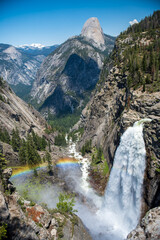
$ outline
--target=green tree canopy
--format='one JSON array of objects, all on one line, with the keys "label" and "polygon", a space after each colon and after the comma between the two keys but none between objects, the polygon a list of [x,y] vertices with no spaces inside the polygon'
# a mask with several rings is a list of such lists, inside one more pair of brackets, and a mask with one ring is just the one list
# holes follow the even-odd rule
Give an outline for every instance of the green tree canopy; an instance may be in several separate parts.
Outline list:
[{"label": "green tree canopy", "polygon": [[57,208],[60,212],[65,213],[73,213],[78,211],[74,209],[75,203],[75,198],[74,196],[70,194],[60,193],[59,198],[59,202],[57,204]]}]

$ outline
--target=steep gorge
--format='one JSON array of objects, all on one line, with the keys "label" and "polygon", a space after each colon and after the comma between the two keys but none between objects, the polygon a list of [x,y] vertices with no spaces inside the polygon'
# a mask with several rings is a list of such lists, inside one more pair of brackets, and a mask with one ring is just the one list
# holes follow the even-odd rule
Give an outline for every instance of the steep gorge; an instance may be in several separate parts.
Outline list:
[{"label": "steep gorge", "polygon": [[[141,208],[141,217],[143,217],[147,210],[160,205],[160,197],[159,193],[160,185],[160,164],[159,160],[160,156],[160,147],[159,143],[160,129],[160,115],[159,80],[159,65],[156,65],[157,59],[156,50],[159,46],[157,40],[159,37],[159,32],[158,27],[155,27],[153,37],[149,29],[145,28],[145,34],[140,30],[137,31],[134,27],[120,35],[116,42],[115,47],[110,59],[105,64],[101,72],[101,76],[96,88],[95,93],[91,100],[83,111],[79,123],[73,128],[84,128],[84,132],[81,140],[79,144],[79,150],[87,142],[85,141],[92,139],[92,146],[102,147],[107,162],[111,170],[116,157],[115,152],[120,142],[120,139],[123,133],[128,131],[133,123],[147,117],[152,120],[150,123],[146,123],[144,127],[144,137],[147,154],[146,160],[146,167]],[[23,129],[24,127],[27,133],[31,128],[35,128],[41,135],[44,129],[45,122],[33,108],[21,102],[22,107],[16,104],[20,101],[12,92],[7,85],[1,92],[1,102],[2,110],[7,109],[7,114],[9,114],[9,120],[4,116],[5,110],[2,114],[2,125],[11,129],[13,122],[19,127],[22,135],[24,134]],[[30,230],[30,226],[20,225],[25,232],[25,234],[29,232],[34,235],[33,238],[37,239],[37,233],[42,239],[52,235],[56,238],[55,234],[61,224],[56,221],[57,215],[53,218],[46,212],[46,210],[39,206],[28,206],[26,201],[23,206],[28,212],[32,211],[47,218],[40,217],[40,224],[38,228],[30,219],[34,229]],[[152,234],[154,240],[158,230],[154,233],[153,226],[151,234],[149,229],[150,217],[152,218],[151,224],[156,220],[155,225],[158,226],[158,221],[159,208],[151,209],[148,215],[144,218],[136,230],[129,234],[128,239],[144,239]],[[2,206],[4,217],[8,218],[9,214],[6,207],[12,201],[11,211],[13,206],[16,205],[17,198],[16,194],[5,198],[2,192],[0,195]],[[158,73],[151,68],[155,65],[150,66],[151,56],[147,61],[148,69],[142,65],[142,59],[144,59],[143,50],[148,53],[150,50],[149,46],[151,46],[151,54],[155,59],[155,63]],[[89,239],[90,237],[87,233],[81,222],[78,220],[78,235],[71,236],[76,239]],[[71,73],[72,60],[78,56],[72,56],[64,71]],[[25,219],[25,215],[22,212],[19,205],[16,210],[19,216]],[[67,220],[67,230],[73,227],[71,219]],[[129,63],[134,59],[138,59],[137,63],[133,62],[133,70]],[[19,106],[23,114],[17,114]],[[63,217],[59,214],[58,217],[64,221]],[[66,230],[67,234],[65,236],[72,238]],[[104,41],[102,39],[100,46],[102,46]],[[52,97],[48,100],[55,100]],[[30,116],[30,110],[32,110],[32,114]],[[142,26],[143,20],[139,26]],[[138,142],[140,146],[142,141]],[[134,166],[134,157],[132,160]],[[140,198],[139,192],[137,197]],[[144,142],[142,146],[144,150]],[[4,213],[8,213],[7,217]],[[135,129],[132,129],[133,134]],[[13,211],[10,217],[12,218]],[[57,94],[59,97],[59,90]],[[33,122],[36,123],[34,127]],[[156,13],[152,16],[155,17]],[[115,206],[113,205],[113,211]]]},{"label": "steep gorge", "polygon": [[[47,145],[44,149],[39,149],[38,153],[41,157],[39,164],[40,164],[44,161],[45,151],[50,151],[51,159],[51,164],[55,164],[56,160],[63,154],[59,151],[57,154],[57,149],[54,145],[54,135],[50,135],[46,134],[45,130],[48,126],[46,121],[42,117],[34,108],[23,101],[18,97],[14,93],[5,81],[0,77],[0,139],[3,139],[4,133],[9,137],[10,135],[10,140],[6,143],[0,140],[0,238],[2,237],[13,240],[20,239],[33,240],[56,239],[60,237],[64,239],[74,239],[85,240],[92,239],[86,228],[78,216],[73,214],[65,214],[61,213],[57,210],[52,212],[44,206],[35,203],[26,197],[24,199],[17,191],[11,181],[12,169],[21,168],[19,167],[25,168],[26,163],[20,160],[20,151],[25,141],[25,146],[23,154],[27,154],[27,159],[31,158],[32,162],[36,152],[28,152],[27,141],[30,149],[35,148],[35,143],[32,138],[30,144],[28,140],[32,137],[33,130],[39,140],[41,137],[51,144],[50,149]],[[53,185],[56,180],[56,172],[52,165],[50,169],[54,172],[54,176],[50,174],[45,163],[45,172],[41,172],[43,176],[44,173],[45,189],[47,189],[48,178]],[[13,148],[13,129],[17,129],[19,134],[21,145],[19,151]],[[35,168],[34,162],[29,165],[28,166],[31,172],[33,172],[32,168]],[[40,174],[39,177],[40,181],[42,181],[42,177]],[[37,182],[39,172],[35,178]],[[21,184],[22,180],[18,180],[19,184]],[[37,192],[35,198],[37,203]],[[6,166],[13,167],[11,168],[6,168]],[[28,190],[26,187],[25,189],[26,193]]]},{"label": "steep gorge", "polygon": [[[136,75],[137,70],[131,69],[127,62],[131,61],[131,57],[134,56],[133,69],[137,58],[140,65],[144,57],[145,51],[150,51],[146,49],[151,49],[154,57],[157,59],[156,54],[155,45],[158,46],[159,30],[159,20],[157,20],[155,27],[152,31],[152,35],[150,32],[150,28],[145,26],[144,22],[148,20],[148,26],[155,20],[153,19],[159,19],[159,12],[155,12],[152,17],[147,18],[120,35],[117,39],[115,45],[111,58],[102,69],[101,76],[96,89],[95,94],[82,112],[81,119],[75,128],[82,127],[84,128],[84,133],[80,142],[79,149],[89,140],[92,139],[92,146],[102,147],[107,162],[110,168],[112,168],[115,151],[120,141],[120,137],[128,127],[132,125],[136,121],[146,117],[152,119],[152,122],[144,126],[144,138],[147,151],[146,164],[146,168],[144,182],[142,206],[142,216],[151,208],[158,206],[160,203],[159,189],[160,185],[159,163],[160,155],[160,145],[159,141],[160,129],[160,118],[159,69],[159,64],[158,66],[156,75],[151,71],[144,69],[142,65],[138,67],[141,78]],[[132,56],[128,54],[130,50],[132,52]],[[143,27],[146,30],[139,30]],[[147,60],[147,65],[149,65],[149,60]],[[152,80],[148,81],[149,76]],[[154,63],[159,60],[154,60]]]}]

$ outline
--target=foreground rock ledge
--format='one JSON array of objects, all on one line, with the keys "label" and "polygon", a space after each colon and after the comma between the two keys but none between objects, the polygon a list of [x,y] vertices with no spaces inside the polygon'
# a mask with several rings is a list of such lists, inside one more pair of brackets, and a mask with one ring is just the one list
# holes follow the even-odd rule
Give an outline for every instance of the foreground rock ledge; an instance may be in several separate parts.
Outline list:
[{"label": "foreground rock ledge", "polygon": [[8,239],[13,240],[44,240],[55,240],[59,239],[66,240],[92,240],[91,236],[90,236],[82,222],[79,218],[75,215],[66,214],[64,215],[58,212],[51,213],[41,206],[36,204],[33,207],[33,203],[25,200],[19,196],[16,192],[10,195],[6,196],[0,190],[0,224],[5,223],[7,224],[7,231]]},{"label": "foreground rock ledge", "polygon": [[[65,240],[92,240],[92,239],[87,230],[80,219],[77,215],[68,213],[62,214],[55,209],[51,210],[45,208],[39,205],[24,199],[15,191],[14,186],[10,187],[11,184],[9,180],[13,170],[8,168],[4,170],[2,178],[4,183],[2,186],[2,181],[0,177],[0,227],[3,223],[7,224],[7,239],[14,240],[56,240],[60,239]],[[13,194],[9,194],[10,191]]]},{"label": "foreground rock ledge", "polygon": [[132,240],[147,240],[145,239],[152,240],[156,240],[160,239],[160,207],[156,207],[147,212],[144,218],[141,220],[140,225],[138,225],[136,229],[131,232],[128,236],[127,239]]}]

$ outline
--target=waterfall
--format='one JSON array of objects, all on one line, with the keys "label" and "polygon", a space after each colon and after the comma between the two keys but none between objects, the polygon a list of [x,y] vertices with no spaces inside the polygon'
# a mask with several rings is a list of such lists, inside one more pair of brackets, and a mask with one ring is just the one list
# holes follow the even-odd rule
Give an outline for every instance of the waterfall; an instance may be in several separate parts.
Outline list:
[{"label": "waterfall", "polygon": [[[145,146],[143,138],[143,123],[152,121],[149,119],[142,119],[134,124],[133,127],[129,127],[124,133],[121,138],[121,140],[115,154],[114,162],[104,196],[98,196],[94,190],[92,189],[88,180],[90,161],[82,156],[76,149],[76,144],[69,140],[66,134],[66,140],[69,144],[67,153],[69,158],[76,158],[79,163],[79,168],[66,168],[66,174],[62,173],[63,178],[71,189],[78,194],[76,200],[76,205],[75,207],[78,211],[78,215],[89,230],[94,240],[123,240],[127,238],[128,233],[134,229],[138,223],[140,217],[141,201],[141,192],[145,167]],[[55,207],[56,204],[55,199],[58,193],[62,190],[59,185],[52,187],[45,187],[40,195],[43,202],[47,203],[50,208]],[[23,183],[18,177],[17,184],[20,188]],[[26,184],[26,179],[23,180]],[[37,198],[37,191],[36,193],[36,200]]]},{"label": "waterfall", "polygon": [[135,228],[138,223],[140,217],[141,201],[141,192],[143,181],[145,166],[145,157],[146,153],[145,148],[145,144],[143,138],[143,123],[152,121],[149,119],[142,119],[134,124],[133,127],[129,127],[124,133],[121,138],[119,146],[116,151],[114,161],[109,180],[105,193],[103,206],[101,211],[106,212],[107,216],[111,218],[110,222],[112,226],[112,222],[115,229],[118,229],[123,232],[122,234],[123,238],[126,237],[129,232]]}]

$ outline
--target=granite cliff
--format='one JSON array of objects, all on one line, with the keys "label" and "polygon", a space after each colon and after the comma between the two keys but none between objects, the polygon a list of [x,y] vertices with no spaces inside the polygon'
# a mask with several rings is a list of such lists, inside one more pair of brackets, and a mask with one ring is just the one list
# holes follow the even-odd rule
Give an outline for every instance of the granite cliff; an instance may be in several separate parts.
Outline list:
[{"label": "granite cliff", "polygon": [[10,134],[14,127],[15,128],[19,129],[20,135],[21,137],[26,136],[26,133],[31,131],[31,129],[32,129],[40,135],[42,135],[45,128],[46,121],[43,118],[32,106],[26,103],[18,97],[15,94],[11,89],[7,83],[1,78],[0,81],[0,110],[0,124],[1,128],[6,128]]},{"label": "granite cliff", "polygon": [[103,31],[97,18],[93,17],[89,19],[85,22],[85,23],[81,32],[81,36],[85,37],[91,40],[95,46],[102,49],[103,50],[105,50],[106,46],[105,48],[105,38],[103,32]]},{"label": "granite cliff", "polygon": [[[0,79],[0,134],[3,134],[4,131],[6,131],[5,135],[8,134],[11,138],[13,131],[13,129],[18,129],[19,134],[20,138],[25,139],[29,133],[33,130],[39,136],[46,136],[45,131],[47,124],[46,122],[40,114],[40,113],[35,110],[31,105],[29,105],[17,96],[15,94],[11,89],[7,83],[1,78]],[[18,156],[18,152],[13,151],[12,146],[6,143],[7,142],[0,141],[0,145],[2,148],[9,165],[11,166],[20,165],[19,159]]]},{"label": "granite cliff", "polygon": [[85,105],[86,97],[95,86],[98,80],[105,56],[112,50],[114,43],[115,38],[104,34],[103,33],[97,18],[90,18],[85,24],[82,30],[81,35],[70,38],[60,46],[44,60],[39,70],[38,69],[37,77],[34,83],[31,94],[33,98],[33,102],[36,103],[43,115],[47,117],[48,113],[52,115],[58,115],[68,113],[73,113],[77,108],[81,108]]}]

